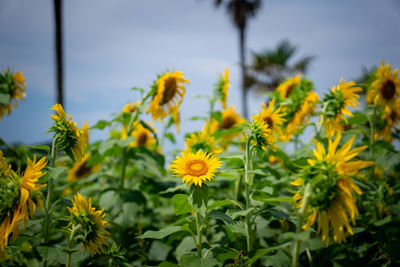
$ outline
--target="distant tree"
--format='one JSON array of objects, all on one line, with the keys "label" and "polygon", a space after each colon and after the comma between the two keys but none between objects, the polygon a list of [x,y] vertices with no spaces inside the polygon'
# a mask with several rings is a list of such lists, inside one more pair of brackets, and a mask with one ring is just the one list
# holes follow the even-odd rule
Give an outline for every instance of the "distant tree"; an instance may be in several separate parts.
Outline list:
[{"label": "distant tree", "polygon": [[221,0],[215,0],[216,8],[224,4],[228,13],[231,18],[234,25],[239,31],[240,62],[242,78],[241,89],[242,102],[243,114],[247,119],[247,101],[246,72],[245,44],[246,36],[246,31],[248,20],[256,15],[257,11],[259,11],[261,7],[261,0],[229,0],[225,1]]},{"label": "distant tree", "polygon": [[55,30],[55,40],[56,62],[56,72],[57,96],[56,98],[58,103],[62,105],[64,104],[63,93],[63,49],[62,44],[63,40],[62,39],[63,35],[62,30],[62,0],[54,0],[54,8]]},{"label": "distant tree", "polygon": [[252,55],[252,61],[250,66],[248,66],[248,73],[246,81],[246,86],[259,92],[273,91],[279,84],[287,78],[301,72],[302,73],[306,73],[311,63],[315,56],[307,56],[302,58],[291,64],[290,62],[298,49],[287,40],[283,40],[275,49],[267,49],[262,52],[254,52]]}]

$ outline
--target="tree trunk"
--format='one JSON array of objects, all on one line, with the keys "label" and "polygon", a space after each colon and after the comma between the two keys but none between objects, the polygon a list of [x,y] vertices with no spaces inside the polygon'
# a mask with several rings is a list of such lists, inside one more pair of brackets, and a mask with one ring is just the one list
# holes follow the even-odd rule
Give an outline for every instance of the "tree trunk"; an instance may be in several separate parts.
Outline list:
[{"label": "tree trunk", "polygon": [[242,106],[243,114],[246,119],[248,118],[247,98],[246,77],[246,71],[245,50],[245,27],[241,27],[239,28],[240,40],[240,62],[242,79],[241,82],[241,94]]},{"label": "tree trunk", "polygon": [[62,0],[54,0],[55,30],[55,39],[56,61],[56,75],[57,95],[57,103],[63,105],[63,61],[62,38]]}]

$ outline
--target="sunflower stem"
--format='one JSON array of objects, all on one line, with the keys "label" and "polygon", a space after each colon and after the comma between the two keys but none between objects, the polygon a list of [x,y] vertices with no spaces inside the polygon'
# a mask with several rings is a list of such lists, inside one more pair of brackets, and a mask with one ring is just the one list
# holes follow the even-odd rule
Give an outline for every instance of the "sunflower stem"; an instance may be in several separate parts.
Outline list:
[{"label": "sunflower stem", "polygon": [[[303,201],[301,206],[299,210],[298,211],[298,220],[296,226],[296,234],[298,234],[302,232],[302,227],[305,215],[306,215],[306,211],[311,193],[311,185],[312,184],[308,183],[305,188],[304,193]],[[293,241],[294,243],[293,248],[292,267],[296,267],[298,266],[299,258],[299,252],[300,250],[301,240],[297,238]]]},{"label": "sunflower stem", "polygon": [[126,152],[124,148],[122,155],[122,167],[120,181],[119,190],[121,194],[122,194],[124,187],[124,182],[126,171],[127,161]]},{"label": "sunflower stem", "polygon": [[81,229],[81,225],[80,224],[77,226],[73,225],[72,228],[71,233],[68,239],[68,249],[66,250],[67,254],[67,258],[66,267],[70,267],[71,259],[71,257],[74,251],[72,250],[75,244],[74,239],[76,233]]},{"label": "sunflower stem", "polygon": [[[371,126],[370,133],[370,148],[371,146],[370,153],[371,161],[375,161],[375,147],[374,149],[375,143],[375,135],[376,117],[376,106],[374,105],[373,109],[372,118],[370,118],[370,128]],[[371,176],[372,180],[374,178],[375,164],[371,166]]]},{"label": "sunflower stem", "polygon": [[[49,227],[51,216],[51,198],[53,186],[53,178],[50,174],[48,178],[48,179],[46,200],[44,209],[45,211],[43,235],[44,235],[44,242],[48,244],[49,238]],[[53,139],[50,157],[50,167],[53,168],[55,167],[56,155],[56,150],[58,138],[58,135],[55,135]],[[48,266],[47,265],[47,259],[43,258],[43,262],[42,263],[44,267]]]},{"label": "sunflower stem", "polygon": [[201,215],[197,207],[195,210],[196,227],[197,231],[197,238],[196,243],[198,255],[198,257],[202,258],[202,221]]},{"label": "sunflower stem", "polygon": [[[245,172],[245,191],[246,209],[248,209],[251,207],[250,198],[250,188],[251,174],[250,174],[252,163],[252,155],[251,142],[253,138],[252,136],[249,136],[246,141]],[[252,236],[251,217],[251,213],[249,212],[246,216],[247,236],[246,235],[247,249],[247,255],[252,249]]]}]

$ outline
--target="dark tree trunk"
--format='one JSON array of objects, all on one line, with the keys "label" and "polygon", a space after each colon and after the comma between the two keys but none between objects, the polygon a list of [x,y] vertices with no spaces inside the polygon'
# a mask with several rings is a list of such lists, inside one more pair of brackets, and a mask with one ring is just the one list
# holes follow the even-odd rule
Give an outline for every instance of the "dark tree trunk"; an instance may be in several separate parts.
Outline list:
[{"label": "dark tree trunk", "polygon": [[64,104],[63,99],[63,60],[62,37],[62,0],[54,0],[55,30],[55,34],[56,68],[56,73],[57,95],[57,103],[61,104],[62,105]]},{"label": "dark tree trunk", "polygon": [[241,27],[239,28],[240,46],[240,56],[241,76],[241,94],[242,106],[243,114],[246,119],[248,118],[247,98],[246,77],[246,70],[245,49],[245,27]]}]

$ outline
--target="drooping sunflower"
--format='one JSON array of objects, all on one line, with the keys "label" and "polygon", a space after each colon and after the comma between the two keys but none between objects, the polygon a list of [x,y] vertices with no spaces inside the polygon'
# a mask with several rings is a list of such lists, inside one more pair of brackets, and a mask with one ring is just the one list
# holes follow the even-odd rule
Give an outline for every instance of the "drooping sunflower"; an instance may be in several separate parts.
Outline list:
[{"label": "drooping sunflower", "polygon": [[279,135],[281,131],[281,127],[286,119],[283,118],[285,115],[281,107],[275,108],[275,99],[272,99],[268,104],[268,108],[264,102],[262,105],[262,110],[260,113],[253,116],[253,120],[263,120],[268,126],[272,131],[273,134]]},{"label": "drooping sunflower", "polygon": [[[152,149],[156,147],[156,141],[153,135],[152,131],[144,127],[141,123],[137,122],[136,122],[132,128],[133,128],[131,135],[135,138],[135,141],[129,145],[135,147],[144,146],[150,149]],[[124,136],[124,133],[123,135],[123,139],[126,134],[126,132]],[[153,131],[155,131],[154,127],[153,129],[152,127]]]},{"label": "drooping sunflower", "polygon": [[392,73],[392,68],[390,64],[386,65],[382,60],[380,68],[376,72],[376,78],[374,82],[372,82],[367,94],[367,102],[376,104],[374,105],[388,106],[394,108],[396,98],[398,98],[400,94],[400,79],[398,76],[398,71],[397,67]]},{"label": "drooping sunflower", "polygon": [[6,113],[10,116],[12,109],[14,109],[18,106],[17,99],[21,100],[25,99],[26,95],[26,89],[25,78],[21,72],[17,72],[13,74],[8,70],[4,70],[4,74],[0,74],[0,93],[2,97],[0,101],[0,121]]},{"label": "drooping sunflower", "polygon": [[51,127],[51,129],[57,137],[58,147],[63,150],[66,154],[76,161],[80,161],[84,156],[87,145],[87,141],[85,136],[81,130],[76,127],[76,123],[72,120],[70,115],[65,113],[63,107],[59,104],[55,104],[52,109],[58,113],[50,116],[55,121],[55,125]]},{"label": "drooping sunflower", "polygon": [[207,134],[206,130],[201,132],[193,133],[185,140],[185,151],[195,153],[200,150],[205,151],[203,152],[218,154],[222,152],[222,148],[217,145],[215,141],[215,138],[208,134]]},{"label": "drooping sunflower", "polygon": [[312,114],[315,112],[316,105],[320,97],[313,91],[309,91],[302,100],[297,99],[298,104],[296,108],[290,111],[286,106],[282,109],[287,115],[287,119],[286,124],[279,138],[284,141],[288,141],[295,133],[299,131],[300,128],[309,122],[310,116]]},{"label": "drooping sunflower", "polygon": [[299,74],[293,77],[289,78],[278,86],[276,89],[276,90],[280,95],[281,98],[284,99],[288,98],[295,87],[300,84],[302,74],[300,72]]},{"label": "drooping sunflower", "polygon": [[228,90],[230,86],[229,78],[230,76],[229,70],[227,68],[223,71],[225,72],[221,75],[220,74],[220,79],[218,82],[216,87],[217,95],[222,105],[223,109],[226,109],[227,103],[228,94]]},{"label": "drooping sunflower", "polygon": [[[309,215],[303,229],[307,231],[316,221],[318,225],[317,235],[321,234],[322,241],[329,245],[331,235],[335,243],[346,242],[346,236],[354,234],[349,222],[355,223],[355,217],[358,213],[356,202],[356,194],[360,195],[362,191],[354,182],[351,177],[355,175],[361,170],[374,164],[374,161],[365,161],[361,160],[349,161],[368,147],[363,146],[350,150],[356,136],[354,136],[337,151],[338,145],[341,138],[340,132],[334,141],[329,138],[328,150],[327,152],[322,144],[315,140],[314,159],[308,159],[309,166],[305,167],[302,172],[300,178],[291,183],[296,186],[307,183],[312,182],[312,193],[310,199]],[[297,206],[300,206],[303,197],[301,193],[295,193],[294,198],[297,202]]]},{"label": "drooping sunflower", "polygon": [[88,152],[82,159],[81,161],[77,162],[75,162],[71,169],[68,170],[68,179],[67,177],[68,182],[75,182],[81,180],[86,177],[94,173],[98,172],[101,166],[101,164],[97,164],[89,165],[88,162],[91,156]]},{"label": "drooping sunflower", "polygon": [[185,88],[184,83],[189,83],[189,80],[185,78],[183,73],[179,71],[175,72],[167,72],[159,77],[153,86],[156,91],[150,103],[149,110],[148,108],[147,113],[151,113],[154,120],[160,119],[161,120],[165,118],[168,114],[172,114],[179,109],[180,104],[182,103],[185,92]]},{"label": "drooping sunflower", "polygon": [[125,104],[122,110],[123,113],[132,113],[136,111],[136,110],[139,106],[140,105],[140,101],[136,101],[138,102]]},{"label": "drooping sunflower", "polygon": [[384,140],[388,142],[392,142],[393,140],[392,133],[394,128],[398,127],[399,126],[400,118],[400,98],[398,98],[395,102],[394,107],[385,106],[385,108],[381,117],[383,125],[377,129],[376,134],[375,132],[374,139],[377,140]]},{"label": "drooping sunflower", "polygon": [[276,148],[274,144],[276,140],[276,136],[273,135],[271,129],[268,124],[264,121],[260,119],[258,120],[253,120],[249,125],[249,134],[253,137],[252,140],[254,144],[254,145],[263,150],[268,149],[275,150]]},{"label": "drooping sunflower", "polygon": [[355,81],[344,82],[342,78],[337,86],[333,86],[331,93],[325,96],[324,103],[323,126],[327,137],[332,137],[343,129],[340,122],[343,119],[346,123],[348,122],[346,116],[354,116],[348,108],[348,107],[359,109],[360,104],[357,100],[361,97],[357,93],[362,91],[362,87],[357,87]]},{"label": "drooping sunflower", "polygon": [[47,163],[46,159],[44,157],[38,161],[36,159],[36,154],[32,160],[28,159],[28,164],[22,176],[11,170],[11,165],[7,163],[2,151],[0,151],[0,234],[0,255],[2,255],[5,248],[8,244],[9,235],[13,232],[13,239],[15,240],[19,234],[19,221],[22,221],[23,228],[25,228],[29,219],[29,215],[33,217],[36,207],[35,203],[31,199],[31,191],[39,191],[39,189],[46,185],[38,184],[37,185],[38,179],[46,173],[41,171]]},{"label": "drooping sunflower", "polygon": [[246,121],[243,117],[242,117],[235,111],[235,107],[232,105],[227,109],[222,112],[222,115],[221,122],[216,121],[215,119],[210,122],[209,125],[205,125],[209,128],[208,132],[211,134],[215,132],[217,130],[228,130],[237,125]]},{"label": "drooping sunflower", "polygon": [[69,226],[75,225],[76,226],[80,225],[82,234],[85,237],[80,239],[83,248],[93,256],[96,254],[100,254],[104,252],[103,245],[108,245],[107,239],[109,234],[105,229],[109,224],[104,218],[106,214],[104,213],[104,209],[100,210],[96,210],[92,205],[92,201],[91,198],[88,199],[78,193],[77,193],[72,201],[72,208],[68,207],[67,208],[71,215],[71,221]]},{"label": "drooping sunflower", "polygon": [[217,171],[217,169],[221,167],[221,162],[215,154],[208,153],[200,150],[195,153],[189,152],[182,152],[181,157],[177,156],[170,166],[174,176],[182,177],[183,182],[189,185],[195,184],[197,186],[201,187],[203,183],[207,181],[211,181],[214,177]]}]

